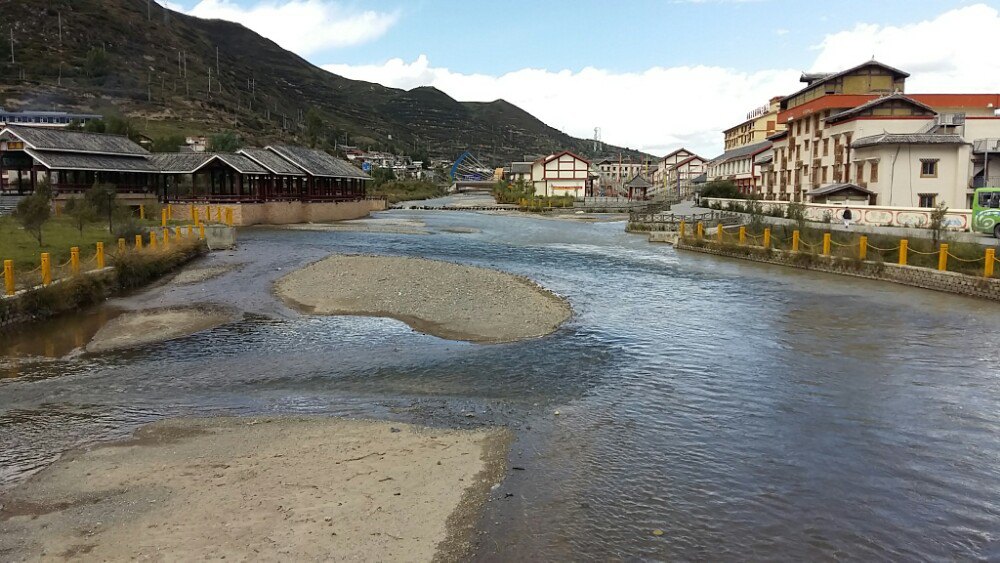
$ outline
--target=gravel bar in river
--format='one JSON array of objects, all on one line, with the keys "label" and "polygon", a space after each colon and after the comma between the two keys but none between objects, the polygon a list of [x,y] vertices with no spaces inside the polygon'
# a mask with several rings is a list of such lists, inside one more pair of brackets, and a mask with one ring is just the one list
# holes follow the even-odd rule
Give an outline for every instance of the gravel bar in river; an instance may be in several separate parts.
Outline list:
[{"label": "gravel bar in river", "polygon": [[490,269],[417,258],[334,255],[288,275],[277,282],[276,292],[287,303],[307,313],[323,315],[352,315],[390,317],[404,322],[416,330],[443,338],[484,343],[500,343],[544,336],[553,332],[571,316],[571,309],[563,299],[525,278]]}]

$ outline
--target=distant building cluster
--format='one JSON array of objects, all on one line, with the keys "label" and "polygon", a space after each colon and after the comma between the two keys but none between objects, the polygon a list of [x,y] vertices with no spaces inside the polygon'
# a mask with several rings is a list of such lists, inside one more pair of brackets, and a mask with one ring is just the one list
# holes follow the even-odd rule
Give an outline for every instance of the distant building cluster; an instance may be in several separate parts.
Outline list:
[{"label": "distant building cluster", "polygon": [[951,207],[970,207],[975,187],[1000,185],[1000,94],[907,94],[905,86],[908,73],[873,60],[836,73],[806,73],[801,76],[802,88],[790,95],[772,98],[767,105],[750,112],[746,120],[724,132],[725,152],[705,163],[706,181],[731,180],[742,192],[770,200],[825,203],[846,202],[905,207],[932,207],[945,204]]},{"label": "distant building cluster", "polygon": [[400,155],[378,151],[368,151],[352,146],[343,146],[339,148],[344,151],[347,159],[367,171],[377,168],[392,170],[396,178],[403,179],[431,179],[432,171],[425,169],[423,161],[414,161],[410,156]]},{"label": "distant building cluster", "polygon": [[101,120],[102,116],[94,114],[73,113],[58,111],[10,111],[0,107],[0,128],[9,124],[20,125],[31,125],[47,127],[65,127],[73,123],[83,124],[90,121]]}]

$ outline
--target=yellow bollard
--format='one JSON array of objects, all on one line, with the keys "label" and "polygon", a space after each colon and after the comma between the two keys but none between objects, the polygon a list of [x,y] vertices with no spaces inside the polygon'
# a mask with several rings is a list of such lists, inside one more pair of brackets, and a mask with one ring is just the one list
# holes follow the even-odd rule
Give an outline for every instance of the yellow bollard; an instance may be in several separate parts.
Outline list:
[{"label": "yellow bollard", "polygon": [[908,240],[904,239],[900,241],[899,256],[898,264],[903,266],[907,265],[908,257]]},{"label": "yellow bollard", "polygon": [[868,237],[863,235],[859,238],[859,259],[863,261],[867,259]]},{"label": "yellow bollard", "polygon": [[143,239],[141,235],[135,235],[135,249],[140,250],[143,248]]},{"label": "yellow bollard", "polygon": [[168,214],[166,209],[162,209],[164,210],[161,210],[161,227],[166,227],[167,225],[168,218]]},{"label": "yellow bollard", "polygon": [[50,253],[41,253],[41,266],[42,284],[45,286],[50,285],[52,281],[51,270]]},{"label": "yellow bollard", "polygon": [[223,221],[223,211],[221,207],[217,207],[217,222],[222,223]]},{"label": "yellow bollard", "polygon": [[702,239],[704,235],[704,227],[703,222],[699,221],[697,224],[696,233],[697,231],[697,237],[698,239]]},{"label": "yellow bollard", "polygon": [[723,240],[723,226],[721,222],[717,225],[716,234],[716,238],[717,242],[721,244]]},{"label": "yellow bollard", "polygon": [[209,223],[211,223],[212,219],[212,212],[211,214],[212,209],[210,204],[206,204],[205,213],[205,221]]},{"label": "yellow bollard", "polygon": [[680,220],[678,231],[679,239],[683,239],[685,235],[685,220]]},{"label": "yellow bollard", "polygon": [[149,233],[149,248],[154,250],[157,249],[157,236],[154,230]]},{"label": "yellow bollard", "polygon": [[195,226],[201,225],[200,224],[199,214],[197,209],[192,208],[192,215]]},{"label": "yellow bollard", "polygon": [[139,204],[139,215],[141,220],[145,220],[145,209],[143,204]]},{"label": "yellow bollard", "polygon": [[765,228],[763,234],[763,247],[769,249],[771,242],[771,232],[770,228]]},{"label": "yellow bollard", "polygon": [[174,235],[176,240],[180,241],[180,240],[183,236],[182,229],[180,226],[175,226],[174,229]]},{"label": "yellow bollard", "polygon": [[227,208],[226,213],[226,222],[227,226],[232,227],[234,223],[234,213],[232,208]]},{"label": "yellow bollard", "polygon": [[4,260],[3,264],[4,268],[4,281],[5,293],[7,296],[11,296],[15,294],[14,268],[14,264],[13,260]]},{"label": "yellow bollard", "polygon": [[946,243],[942,243],[939,248],[939,254],[938,271],[947,271],[948,253],[949,245]]},{"label": "yellow bollard", "polygon": [[[105,257],[104,242],[96,242],[96,255],[95,257],[97,269],[103,269],[105,266]],[[119,239],[119,243],[122,247],[124,244],[124,239]]]},{"label": "yellow bollard", "polygon": [[792,246],[792,252],[798,252],[799,250],[800,237],[800,233],[797,229],[793,231]]},{"label": "yellow bollard", "polygon": [[73,275],[78,275],[80,270],[79,247],[71,247],[71,255],[70,259],[71,273]]},{"label": "yellow bollard", "polygon": [[823,256],[829,256],[831,251],[831,233],[824,233],[823,242]]},{"label": "yellow bollard", "polygon": [[202,225],[199,225],[199,239],[204,241],[205,237],[205,228],[204,224],[200,224]]},{"label": "yellow bollard", "polygon": [[193,226],[189,224],[187,227],[187,236],[188,238],[192,237],[194,233],[193,230]]},{"label": "yellow bollard", "polygon": [[119,238],[118,241],[118,252],[123,254],[126,250],[126,242],[124,238]]},{"label": "yellow bollard", "polygon": [[169,246],[170,240],[170,232],[169,228],[164,228],[163,231],[163,246],[165,249]]},{"label": "yellow bollard", "polygon": [[172,204],[167,204],[167,214],[168,220],[172,220],[173,219],[172,212]]},{"label": "yellow bollard", "polygon": [[741,246],[745,245],[746,239],[746,227],[744,226],[740,226],[739,231],[739,245]]},{"label": "yellow bollard", "polygon": [[992,248],[986,249],[985,258],[984,277],[988,278],[994,276],[994,268],[996,260],[996,250]]}]

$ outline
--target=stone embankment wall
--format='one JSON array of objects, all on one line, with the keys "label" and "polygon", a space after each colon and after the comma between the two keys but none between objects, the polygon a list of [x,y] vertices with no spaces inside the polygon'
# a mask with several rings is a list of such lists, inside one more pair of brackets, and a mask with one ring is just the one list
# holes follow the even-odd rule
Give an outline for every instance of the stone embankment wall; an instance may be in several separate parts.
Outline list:
[{"label": "stone embankment wall", "polygon": [[1000,279],[981,277],[898,264],[831,257],[826,257],[753,247],[735,247],[731,245],[699,244],[680,242],[674,246],[680,249],[765,263],[889,282],[927,289],[993,300],[1000,302]]},{"label": "stone embankment wall", "polygon": [[[200,219],[205,220],[206,209],[211,209],[211,221],[218,221],[218,210],[222,208],[224,220],[226,209],[233,209],[233,223],[237,226],[264,225],[278,225],[304,223],[319,223],[364,218],[374,211],[386,210],[386,201],[382,199],[366,199],[362,200],[335,202],[301,202],[297,201],[253,203],[194,204]],[[183,203],[172,203],[171,208],[172,219],[182,221],[192,221],[191,204]]]}]

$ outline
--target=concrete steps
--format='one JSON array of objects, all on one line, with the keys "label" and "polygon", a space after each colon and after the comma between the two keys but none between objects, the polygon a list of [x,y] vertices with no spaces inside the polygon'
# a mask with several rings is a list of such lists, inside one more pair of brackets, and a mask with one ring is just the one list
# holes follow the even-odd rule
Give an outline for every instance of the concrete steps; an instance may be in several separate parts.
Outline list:
[{"label": "concrete steps", "polygon": [[12,215],[18,204],[24,196],[10,195],[0,195],[0,216]]}]

